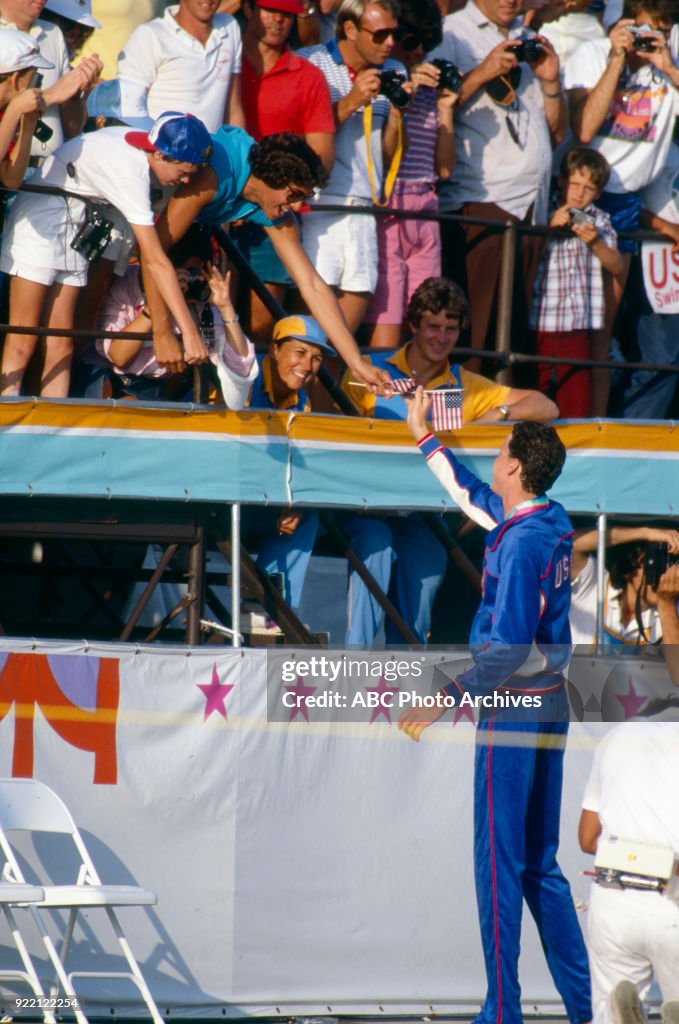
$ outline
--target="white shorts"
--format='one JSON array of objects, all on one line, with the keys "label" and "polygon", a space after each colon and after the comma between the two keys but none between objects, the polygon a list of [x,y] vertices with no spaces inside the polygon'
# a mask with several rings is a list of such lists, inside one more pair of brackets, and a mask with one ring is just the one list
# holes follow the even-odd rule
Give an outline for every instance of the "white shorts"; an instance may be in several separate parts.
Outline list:
[{"label": "white shorts", "polygon": [[344,291],[359,293],[372,293],[376,288],[378,272],[378,255],[376,226],[374,217],[364,214],[349,214],[312,212],[303,216],[302,240],[304,249],[315,268],[328,285],[336,287]]},{"label": "white shorts", "polygon": [[9,211],[5,227],[0,255],[0,271],[48,286],[56,282],[82,288],[87,282],[88,262],[69,246],[85,217],[85,204],[79,199],[25,192],[18,194]]}]

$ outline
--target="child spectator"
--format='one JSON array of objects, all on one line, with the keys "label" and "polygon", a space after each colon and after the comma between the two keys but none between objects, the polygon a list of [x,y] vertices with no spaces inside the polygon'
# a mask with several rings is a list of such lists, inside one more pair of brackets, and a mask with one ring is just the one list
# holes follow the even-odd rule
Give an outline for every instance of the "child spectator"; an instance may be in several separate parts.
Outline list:
[{"label": "child spectator", "polygon": [[[408,146],[400,166],[389,205],[396,210],[438,212],[437,179],[446,180],[451,176],[455,159],[453,109],[457,101],[457,92],[444,87],[446,79],[434,64],[424,62],[426,53],[441,42],[441,17],[433,0],[400,0],[398,39],[392,55],[406,67],[415,90],[408,112]],[[441,274],[441,242],[439,225],[436,221],[381,217],[377,221],[379,273],[376,289],[364,320],[369,327],[371,347],[394,348],[401,344],[406,308],[410,297],[424,280]]]},{"label": "child spectator", "polygon": [[[617,248],[617,237],[607,214],[594,205],[609,178],[609,166],[604,157],[594,150],[577,147],[563,155],[558,182],[560,197],[548,225],[553,228],[570,229],[572,235],[550,237],[544,251],[536,277],[529,326],[536,331],[536,353],[544,356],[585,359],[590,358],[592,332],[601,329],[604,323],[604,298],[602,268],[613,275],[621,272],[622,260]],[[539,388],[544,391],[550,386],[556,388],[556,400],[563,418],[577,418],[591,415],[591,372],[582,369],[571,372],[572,367],[540,364],[539,369]]]},{"label": "child spectator", "polygon": [[39,116],[45,109],[45,102],[40,89],[31,87],[35,72],[41,69],[51,69],[55,66],[40,54],[39,47],[28,34],[17,30],[7,29],[0,33],[0,182],[5,188],[16,189],[20,186],[29,162],[31,143]]},{"label": "child spectator", "polygon": [[[115,277],[102,306],[97,325],[100,330],[139,334],[148,333],[148,340],[127,337],[101,338],[83,352],[73,391],[76,396],[90,398],[128,397],[154,401],[168,397],[167,387],[177,383],[176,375],[158,364],[154,354],[151,336],[152,324],[145,305],[139,265],[131,265],[123,278]],[[241,409],[258,372],[254,356],[254,348],[242,332],[230,296],[230,271],[223,277],[212,263],[213,251],[209,234],[196,224],[167,254],[176,270],[177,278],[190,312],[209,350],[211,363],[216,367],[225,404],[232,409]],[[214,333],[214,338],[206,338],[207,329]],[[206,320],[206,305],[211,316]]]}]

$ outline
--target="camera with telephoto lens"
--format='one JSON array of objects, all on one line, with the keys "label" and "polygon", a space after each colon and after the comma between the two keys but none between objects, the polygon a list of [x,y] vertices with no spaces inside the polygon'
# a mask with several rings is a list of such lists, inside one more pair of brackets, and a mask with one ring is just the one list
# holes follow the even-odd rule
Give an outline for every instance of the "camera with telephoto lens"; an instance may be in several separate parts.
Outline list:
[{"label": "camera with telephoto lens", "polygon": [[436,58],[429,61],[432,65],[439,69],[440,73],[437,89],[447,89],[453,92],[459,92],[462,84],[462,77],[458,69],[455,64],[447,60]]},{"label": "camera with telephoto lens", "polygon": [[380,94],[384,95],[397,109],[403,110],[410,104],[410,96],[402,87],[404,78],[398,71],[392,70],[387,70],[380,73]]},{"label": "camera with telephoto lens", "polygon": [[210,288],[200,275],[201,271],[196,268],[189,269],[189,282],[185,294],[185,301],[192,302],[204,303],[208,301],[210,297]]},{"label": "camera with telephoto lens", "polygon": [[[46,143],[53,137],[53,129],[48,126],[42,119],[38,119],[35,126],[34,133],[34,137],[42,144]],[[36,71],[31,78],[28,88],[32,88],[41,89],[43,81],[43,75]]]},{"label": "camera with telephoto lens", "polygon": [[648,544],[644,556],[644,571],[647,584],[654,589],[658,587],[660,579],[670,566],[679,563],[679,555],[670,554],[668,543],[657,542]]},{"label": "camera with telephoto lens", "polygon": [[658,38],[653,29],[650,25],[637,26],[633,25],[628,28],[634,38],[633,47],[636,52],[647,53],[655,52],[658,46]]},{"label": "camera with telephoto lens", "polygon": [[103,254],[111,240],[114,225],[99,210],[88,206],[85,221],[81,226],[70,244],[72,249],[84,257],[89,263],[93,263]]},{"label": "camera with telephoto lens", "polygon": [[519,41],[517,45],[511,48],[518,62],[533,63],[540,59],[544,52],[544,48],[540,40],[534,37],[527,37]]}]

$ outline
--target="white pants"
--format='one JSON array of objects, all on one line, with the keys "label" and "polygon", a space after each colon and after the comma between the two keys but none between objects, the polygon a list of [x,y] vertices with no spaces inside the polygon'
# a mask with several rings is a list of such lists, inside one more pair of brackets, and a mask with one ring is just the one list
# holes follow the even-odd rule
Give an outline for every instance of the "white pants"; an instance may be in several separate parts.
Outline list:
[{"label": "white pants", "polygon": [[587,938],[592,984],[594,1024],[614,1024],[610,1004],[611,993],[619,981],[630,980],[635,984],[641,1001],[647,996],[654,977],[660,987],[664,1001],[679,998],[679,886],[674,878],[669,886],[670,894],[610,888],[592,883],[587,930]]}]

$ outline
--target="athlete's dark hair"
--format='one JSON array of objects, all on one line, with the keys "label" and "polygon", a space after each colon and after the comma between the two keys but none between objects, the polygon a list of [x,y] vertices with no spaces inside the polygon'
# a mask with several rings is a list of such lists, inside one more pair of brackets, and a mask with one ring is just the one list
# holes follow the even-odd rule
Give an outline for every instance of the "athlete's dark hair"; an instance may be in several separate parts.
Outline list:
[{"label": "athlete's dark hair", "polygon": [[641,11],[667,24],[673,24],[679,20],[679,3],[675,0],[624,0],[622,17],[634,19]]},{"label": "athlete's dark hair", "polygon": [[252,175],[261,180],[269,187],[279,189],[288,186],[295,186],[305,193],[309,193],[318,188],[323,188],[327,183],[328,175],[319,157],[303,138],[291,132],[283,132],[266,136],[251,147],[248,157]]},{"label": "athlete's dark hair", "polygon": [[515,424],[509,439],[509,454],[521,463],[521,483],[526,492],[539,496],[551,488],[561,473],[566,457],[566,450],[555,429],[547,424],[521,421]]},{"label": "athlete's dark hair", "polygon": [[610,173],[610,166],[607,160],[597,151],[584,147],[573,147],[565,153],[560,165],[560,176],[565,179],[569,178],[574,171],[588,170],[595,187],[600,190],[604,188],[608,181]]},{"label": "athlete's dark hair", "polygon": [[463,291],[456,283],[444,277],[431,277],[423,281],[411,296],[406,315],[408,321],[414,328],[419,325],[424,314],[429,313],[437,315],[443,312],[448,317],[458,319],[461,331],[465,329],[469,322],[469,304]]},{"label": "athlete's dark hair", "polygon": [[644,556],[646,549],[646,545],[637,541],[632,541],[609,548],[606,553],[606,566],[608,570],[612,586],[617,590],[625,589],[626,584],[632,580]]}]

